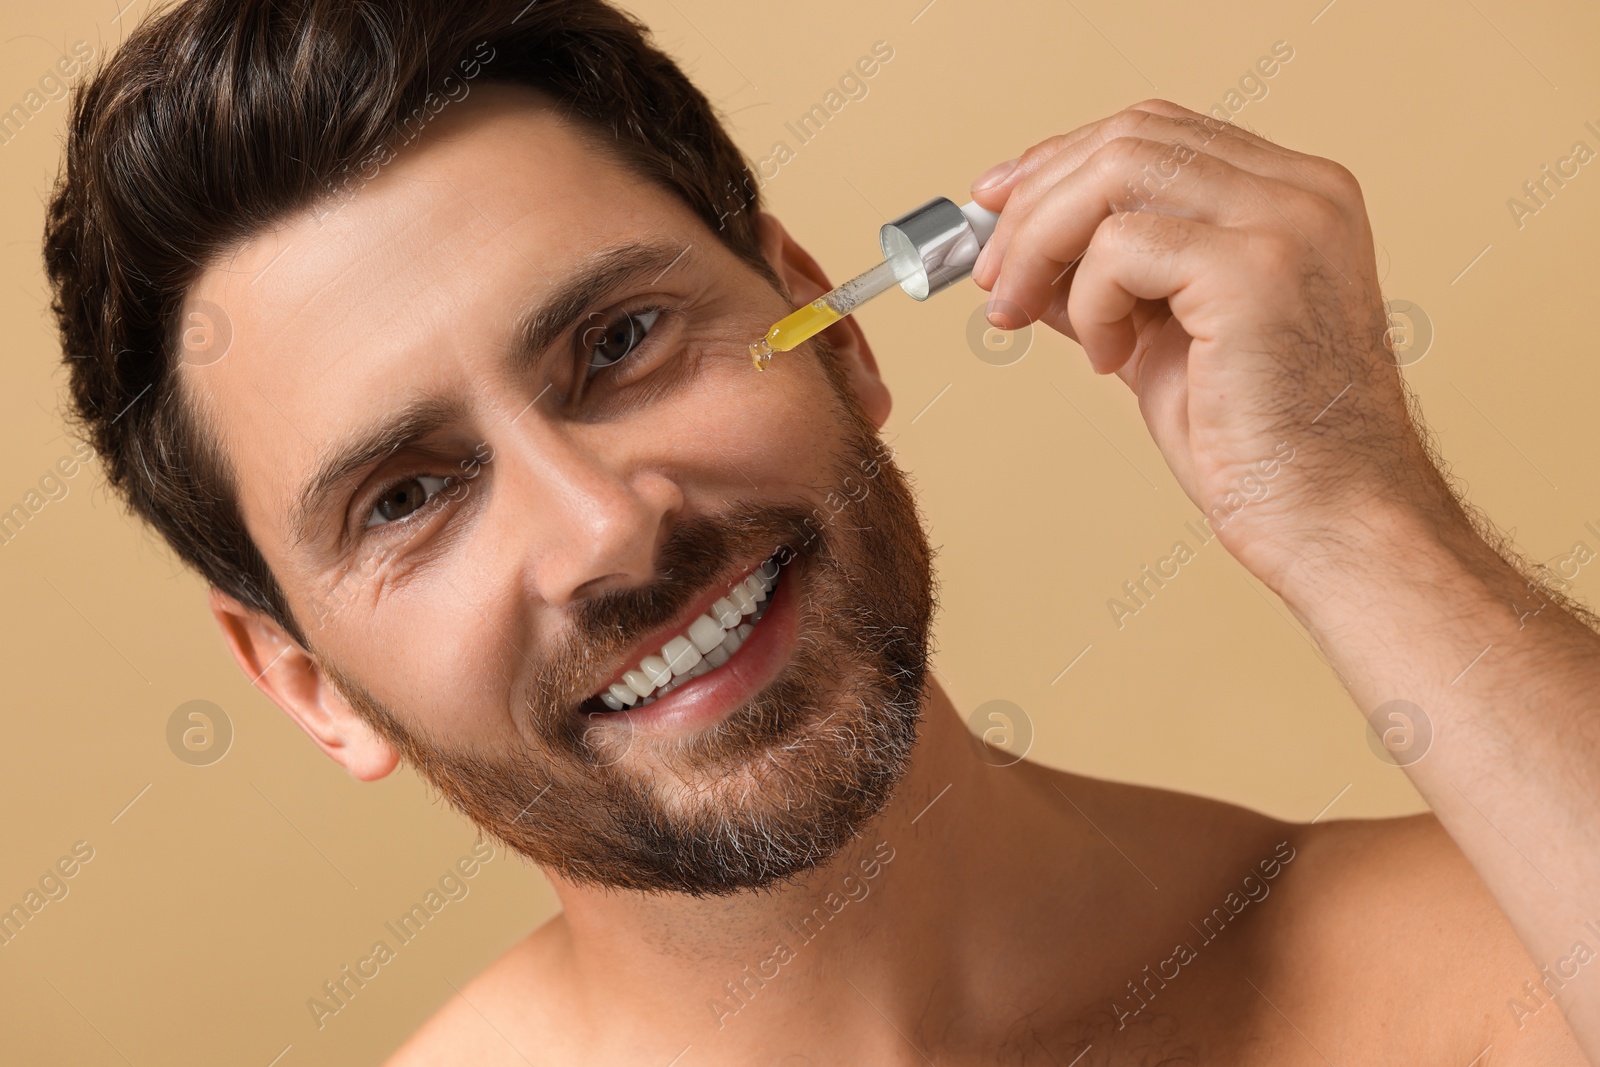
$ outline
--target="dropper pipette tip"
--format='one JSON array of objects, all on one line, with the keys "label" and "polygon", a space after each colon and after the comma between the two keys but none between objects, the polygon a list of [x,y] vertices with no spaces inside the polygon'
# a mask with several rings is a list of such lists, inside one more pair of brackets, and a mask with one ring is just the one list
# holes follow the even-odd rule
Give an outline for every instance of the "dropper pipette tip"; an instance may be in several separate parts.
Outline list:
[{"label": "dropper pipette tip", "polygon": [[771,345],[766,339],[762,339],[749,345],[749,350],[754,367],[759,371],[764,371],[771,359],[773,352]]},{"label": "dropper pipette tip", "polygon": [[764,337],[749,346],[753,365],[759,370],[765,370],[775,351],[788,351],[840,319],[851,314],[864,303],[895,285],[908,270],[907,261],[889,259],[792,312],[773,325]]}]

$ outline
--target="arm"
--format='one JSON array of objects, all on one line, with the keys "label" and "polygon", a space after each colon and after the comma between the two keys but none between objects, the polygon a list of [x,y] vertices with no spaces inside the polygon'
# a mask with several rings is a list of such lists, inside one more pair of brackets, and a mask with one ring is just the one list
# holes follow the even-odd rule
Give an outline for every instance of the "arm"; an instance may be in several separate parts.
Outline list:
[{"label": "arm", "polygon": [[[1014,328],[1036,319],[1079,341],[1095,371],[1117,374],[1134,393],[1153,438],[1186,493],[1202,509],[1229,551],[1279,595],[1308,628],[1364,713],[1386,713],[1388,701],[1410,701],[1433,731],[1426,755],[1400,762],[1512,922],[1537,964],[1569,977],[1577,942],[1600,954],[1600,644],[1592,614],[1522,574],[1514,548],[1460,502],[1440,472],[1390,352],[1367,212],[1353,176],[1330,161],[1293,152],[1165,101],[1150,101],[1031,148],[1003,177],[973,190],[1001,219],[973,274],[991,292],[991,322]],[[1599,958],[1568,981],[1559,1002],[1590,1061],[1600,1065],[1600,962]]]},{"label": "arm", "polygon": [[1600,644],[1592,613],[1528,578],[1490,546],[1499,539],[1461,513],[1385,508],[1367,514],[1348,540],[1309,554],[1286,575],[1279,593],[1312,634],[1362,709],[1370,711],[1398,699],[1420,708],[1432,732],[1431,745],[1399,759],[1407,774],[1488,887],[1537,965],[1554,976],[1560,1005],[1590,1062],[1600,1062],[1600,967],[1583,963],[1600,950],[1600,700]]}]

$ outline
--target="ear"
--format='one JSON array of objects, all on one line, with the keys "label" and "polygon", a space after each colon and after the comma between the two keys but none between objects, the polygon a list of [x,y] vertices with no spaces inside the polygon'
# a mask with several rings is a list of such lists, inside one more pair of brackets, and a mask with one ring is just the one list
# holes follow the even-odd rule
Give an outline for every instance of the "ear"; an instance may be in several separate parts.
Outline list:
[{"label": "ear", "polygon": [[315,741],[318,746],[359,781],[373,781],[389,775],[399,763],[399,753],[358,714],[322,671],[315,658],[286,633],[275,621],[213,587],[209,595],[209,606],[237,663],[249,678]]},{"label": "ear", "polygon": [[[852,315],[823,330],[822,335],[839,355],[862,407],[879,429],[886,423],[893,403],[867,339]],[[763,253],[787,288],[796,306],[812,301],[835,287],[813,257],[790,236],[777,218],[764,211],[757,213],[756,221]]]}]

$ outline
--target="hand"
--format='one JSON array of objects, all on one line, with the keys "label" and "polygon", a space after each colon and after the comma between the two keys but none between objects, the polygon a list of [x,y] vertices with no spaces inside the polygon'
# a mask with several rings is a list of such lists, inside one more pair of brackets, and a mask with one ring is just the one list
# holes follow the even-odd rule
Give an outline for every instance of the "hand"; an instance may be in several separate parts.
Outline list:
[{"label": "hand", "polygon": [[1363,526],[1401,512],[1460,522],[1462,515],[1411,420],[1406,393],[1393,359],[1365,205],[1355,177],[1335,162],[1287,150],[1233,126],[1165,101],[1152,100],[1032,147],[999,182],[973,190],[978,202],[1002,216],[972,275],[991,295],[991,321],[1005,329],[1039,320],[1081,343],[1096,373],[1115,372],[1133,391],[1155,442],[1187,495],[1205,512],[1228,550],[1279,594],[1294,564],[1333,545],[1360,544]]}]

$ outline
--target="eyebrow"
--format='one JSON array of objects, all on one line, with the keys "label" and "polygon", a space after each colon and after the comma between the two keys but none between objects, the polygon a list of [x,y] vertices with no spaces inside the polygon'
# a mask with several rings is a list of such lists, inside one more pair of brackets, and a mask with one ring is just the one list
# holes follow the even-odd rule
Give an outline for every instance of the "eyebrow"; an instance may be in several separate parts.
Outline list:
[{"label": "eyebrow", "polygon": [[[509,365],[513,375],[534,369],[554,343],[564,336],[597,301],[625,286],[648,277],[653,284],[689,250],[668,244],[632,242],[595,252],[549,294],[520,312],[513,323]],[[465,412],[457,401],[426,397],[408,403],[369,426],[354,431],[320,453],[320,459],[296,497],[288,519],[295,543],[304,541],[334,492],[371,463],[425,438],[464,416]]]}]

